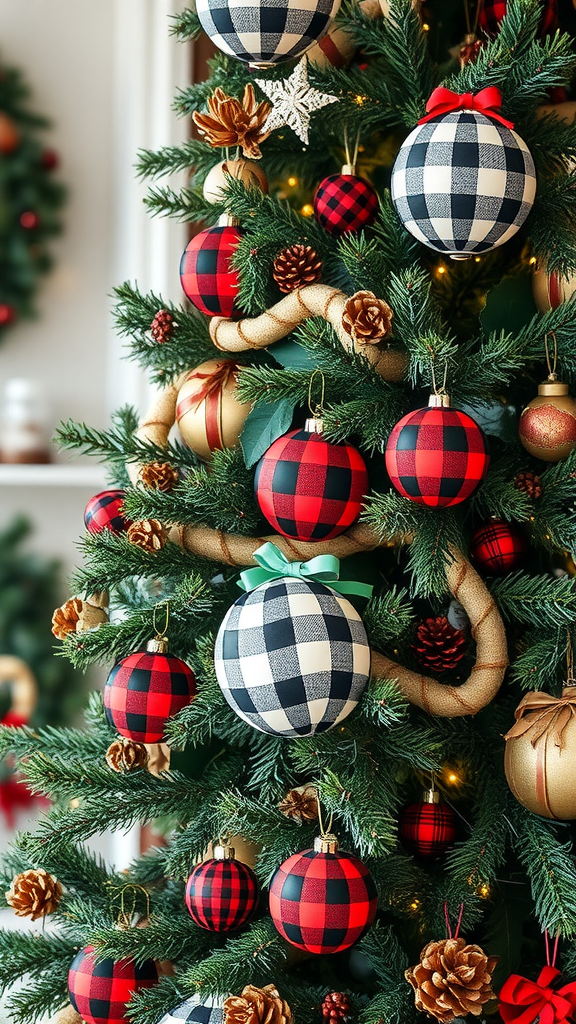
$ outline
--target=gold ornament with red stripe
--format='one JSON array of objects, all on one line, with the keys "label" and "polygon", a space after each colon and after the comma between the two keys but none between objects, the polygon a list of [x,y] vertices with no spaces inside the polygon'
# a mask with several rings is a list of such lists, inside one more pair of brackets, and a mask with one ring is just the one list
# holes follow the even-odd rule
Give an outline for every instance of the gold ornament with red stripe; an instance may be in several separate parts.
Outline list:
[{"label": "gold ornament with red stripe", "polygon": [[222,191],[232,179],[240,181],[248,188],[260,188],[264,193],[268,193],[268,180],[262,168],[253,160],[241,158],[236,160],[228,160],[215,165],[209,172],[204,182],[203,189],[203,196],[209,202],[214,203],[222,201],[223,195]]},{"label": "gold ornament with red stripe", "polygon": [[537,309],[541,314],[557,308],[562,304],[569,301],[576,292],[576,274],[562,275],[556,270],[548,271],[545,265],[537,266],[533,278],[533,293]]},{"label": "gold ornament with red stripe", "polygon": [[240,402],[235,393],[239,365],[235,360],[214,359],[205,362],[189,373],[179,391],[176,406],[176,417],[183,441],[202,458],[208,460],[213,451],[234,447],[238,442],[246,419],[251,409],[251,404]]},{"label": "gold ornament with red stripe", "polygon": [[549,372],[547,380],[539,385],[538,394],[521,413],[519,425],[519,438],[525,449],[532,455],[546,462],[556,463],[568,457],[576,445],[576,401],[569,394],[568,385],[558,380],[556,371],[557,361],[557,342],[554,332],[549,332],[553,339],[554,347],[553,360],[550,359],[548,340],[549,335],[545,336],[546,359]]}]

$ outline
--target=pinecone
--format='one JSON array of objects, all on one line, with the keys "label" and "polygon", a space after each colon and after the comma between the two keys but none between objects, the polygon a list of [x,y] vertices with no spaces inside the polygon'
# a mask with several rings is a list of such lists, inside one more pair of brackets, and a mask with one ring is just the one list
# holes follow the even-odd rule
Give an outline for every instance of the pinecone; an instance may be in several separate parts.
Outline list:
[{"label": "pinecone", "polygon": [[163,492],[171,491],[175,487],[179,481],[179,475],[177,470],[169,463],[152,462],[144,465],[140,469],[138,476],[139,480],[147,487],[154,488]]},{"label": "pinecone", "polygon": [[118,773],[126,773],[139,768],[146,768],[148,761],[148,752],[144,744],[126,738],[118,737],[107,749],[105,757],[107,765],[114,771]]},{"label": "pinecone", "polygon": [[108,621],[108,615],[106,608],[102,606],[102,595],[94,595],[90,598],[84,599],[76,597],[70,599],[53,612],[51,630],[54,636],[61,640],[65,639],[68,634],[88,630]]},{"label": "pinecone", "polygon": [[318,819],[318,801],[316,788],[312,785],[306,785],[289,790],[284,799],[279,805],[279,809],[283,814],[292,819],[302,821],[313,821]]},{"label": "pinecone", "polygon": [[171,313],[165,309],[160,309],[155,315],[150,327],[150,330],[153,340],[159,344],[167,343],[171,340],[176,323]]},{"label": "pinecone", "polygon": [[451,626],[446,616],[429,617],[417,626],[417,640],[413,646],[419,663],[428,670],[439,673],[455,668],[465,655],[466,639],[464,632]]},{"label": "pinecone", "polygon": [[348,995],[340,992],[330,992],[324,999],[321,1005],[322,1018],[331,1024],[345,1024],[353,1018],[352,1009]]},{"label": "pinecone", "polygon": [[322,262],[315,251],[311,246],[297,243],[280,252],[274,261],[273,268],[273,277],[283,293],[288,293],[302,286],[314,283],[320,279],[322,272]]},{"label": "pinecone", "polygon": [[30,869],[16,876],[13,880],[9,890],[5,895],[6,901],[14,910],[17,916],[29,917],[34,921],[54,912],[59,905],[63,892],[61,884],[43,869]]},{"label": "pinecone", "polygon": [[292,1011],[272,983],[261,989],[251,985],[245,987],[240,996],[229,996],[224,1003],[224,1024],[291,1024],[292,1018]]},{"label": "pinecone", "polygon": [[207,101],[208,113],[193,112],[192,118],[200,134],[212,147],[231,147],[240,146],[244,157],[258,159],[262,156],[259,144],[269,136],[270,132],[265,130],[265,123],[271,110],[271,105],[267,100],[257,104],[252,84],[247,84],[241,101],[226,94],[219,86]]},{"label": "pinecone", "polygon": [[495,997],[491,987],[492,975],[499,957],[488,957],[478,945],[468,944],[462,937],[430,942],[422,951],[419,963],[405,972],[405,977],[415,991],[415,1003],[417,1010],[433,1016],[443,1024],[448,1024],[456,1018],[481,1014],[483,1005]]},{"label": "pinecone", "polygon": [[542,494],[541,479],[537,474],[530,470],[526,470],[518,473],[515,478],[514,483],[516,488],[528,494],[530,498],[535,499],[539,498]]},{"label": "pinecone", "polygon": [[133,544],[151,553],[155,553],[162,548],[166,542],[166,531],[162,523],[154,519],[133,522],[127,532],[128,541]]},{"label": "pinecone", "polygon": [[355,343],[362,344],[376,344],[390,333],[393,315],[393,311],[385,301],[376,297],[374,293],[367,291],[359,291],[349,298],[345,306],[342,316],[342,324],[345,330],[352,338]]}]

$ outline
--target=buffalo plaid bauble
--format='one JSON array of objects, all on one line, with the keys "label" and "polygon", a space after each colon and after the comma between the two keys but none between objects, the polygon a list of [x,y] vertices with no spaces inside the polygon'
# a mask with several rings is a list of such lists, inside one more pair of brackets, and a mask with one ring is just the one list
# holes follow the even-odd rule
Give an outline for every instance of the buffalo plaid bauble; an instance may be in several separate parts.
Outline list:
[{"label": "buffalo plaid bauble", "polygon": [[536,179],[534,161],[524,141],[511,129],[476,111],[458,110],[438,116],[415,128],[402,145],[392,171],[391,195],[397,212],[406,229],[425,245],[440,252],[458,256],[483,253],[503,244],[516,234],[531,210],[536,192]]},{"label": "buffalo plaid bauble", "polygon": [[347,852],[323,853],[310,849],[289,857],[278,869],[272,879],[269,892],[269,905],[271,917],[279,933],[292,944],[311,953],[324,954],[340,952],[350,947],[360,939],[374,919],[377,908],[377,894],[375,885],[368,869],[358,858]]},{"label": "buffalo plaid bauble", "polygon": [[259,891],[258,882],[252,870],[246,864],[234,859],[210,859],[196,867],[189,877],[186,888],[186,904],[190,914],[197,925],[210,931],[221,932],[234,931],[248,922],[258,905]]},{"label": "buffalo plaid bauble", "polygon": [[154,960],[146,960],[140,966],[128,958],[117,962],[107,958],[96,964],[93,946],[87,946],[78,952],[71,964],[68,977],[69,993],[71,1004],[86,1024],[127,1024],[126,1009],[133,993],[156,984],[158,980],[158,974]]},{"label": "buffalo plaid bauble", "polygon": [[305,541],[317,541],[330,539],[345,531],[358,519],[368,487],[368,475],[365,464],[359,452],[347,443],[338,444],[325,441],[321,434],[298,429],[280,437],[271,445],[258,464],[255,477],[255,493],[260,510],[270,524],[280,535]]},{"label": "buffalo plaid bauble", "polygon": [[193,673],[186,663],[176,657],[164,653],[135,652],[117,663],[110,672],[104,690],[103,698],[107,718],[120,734],[137,742],[153,743],[162,741],[167,720],[190,703],[196,694],[196,681]]},{"label": "buffalo plaid bauble", "polygon": [[202,27],[214,44],[224,52],[246,62],[258,64],[277,64],[299,56],[326,34],[340,6],[340,0],[244,0],[240,5],[232,0],[197,0],[196,9]]},{"label": "buffalo plaid bauble", "polygon": [[457,819],[454,811],[445,803],[428,803],[423,801],[409,806],[402,811],[399,822],[399,833],[402,844],[410,852],[424,858],[435,857],[446,851],[453,843],[457,834]]},{"label": "buffalo plaid bauble", "polygon": [[220,627],[216,640],[214,661],[217,679],[227,702],[242,719],[260,731],[290,737],[309,736],[326,731],[345,718],[354,710],[368,681],[370,670],[370,648],[362,620],[350,602],[323,584],[291,577],[266,583],[243,595],[231,606]]},{"label": "buffalo plaid bauble", "polygon": [[235,304],[239,283],[237,271],[231,267],[231,260],[241,238],[241,232],[239,228],[231,226],[216,226],[204,230],[194,237],[189,243],[182,256],[180,266],[180,275],[182,287],[187,297],[197,309],[210,316],[218,315],[228,318],[233,316],[237,311]]},{"label": "buffalo plaid bauble", "polygon": [[207,997],[201,998],[196,995],[186,1000],[161,1018],[159,1024],[223,1024],[224,1015],[223,1008],[223,1000],[216,997]]},{"label": "buffalo plaid bauble", "polygon": [[470,496],[486,474],[490,462],[484,434],[476,422],[464,412],[446,407],[429,407],[409,413],[398,422],[389,436],[385,457],[387,470],[392,484],[401,495],[429,507],[443,507],[458,504]]},{"label": "buffalo plaid bauble", "polygon": [[314,199],[314,210],[316,218],[322,227],[331,234],[340,234],[351,231],[357,231],[373,223],[377,214],[379,203],[378,197],[372,186],[363,178],[350,174],[334,174],[325,178],[318,187]]},{"label": "buffalo plaid bauble", "polygon": [[105,529],[117,534],[126,531],[130,523],[124,516],[121,510],[125,496],[125,491],[117,489],[108,489],[97,494],[91,498],[85,508],[84,517],[85,526],[90,533],[96,534]]},{"label": "buffalo plaid bauble", "polygon": [[[506,15],[508,6],[507,0],[479,0],[478,23],[478,30],[488,36],[493,37],[498,33],[500,23]],[[545,0],[541,5],[541,17],[538,32],[539,37],[555,32],[558,27],[558,0]]]},{"label": "buffalo plaid bauble", "polygon": [[527,544],[522,534],[514,527],[502,520],[493,520],[477,529],[471,540],[471,555],[474,561],[483,572],[492,575],[504,574],[520,567],[522,563],[527,550]]}]

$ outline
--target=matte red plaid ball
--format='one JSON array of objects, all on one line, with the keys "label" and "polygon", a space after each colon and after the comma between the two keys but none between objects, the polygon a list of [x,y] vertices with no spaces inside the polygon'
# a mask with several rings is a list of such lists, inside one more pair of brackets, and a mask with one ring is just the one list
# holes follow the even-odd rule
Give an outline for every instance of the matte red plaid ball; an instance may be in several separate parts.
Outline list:
[{"label": "matte red plaid ball", "polygon": [[118,534],[127,530],[131,522],[125,518],[121,510],[125,496],[125,491],[118,489],[108,489],[97,494],[91,498],[85,508],[84,517],[85,526],[91,534],[97,534],[106,529]]},{"label": "matte red plaid ball", "polygon": [[502,520],[493,519],[475,531],[471,540],[471,555],[476,564],[486,573],[492,575],[498,575],[508,573],[521,566],[527,550],[527,543],[523,536],[517,528]]},{"label": "matte red plaid ball", "polygon": [[187,297],[197,309],[210,316],[218,315],[229,318],[238,312],[235,303],[239,285],[238,272],[231,267],[231,261],[242,235],[240,228],[233,226],[216,226],[203,230],[190,241],[181,258],[180,273],[182,287]]},{"label": "matte red plaid ball", "polygon": [[292,944],[311,953],[324,954],[340,952],[355,944],[364,934],[374,919],[377,908],[377,894],[375,885],[368,869],[357,857],[337,849],[337,843],[330,844],[335,852],[325,852],[319,848],[317,839],[315,848],[291,856],[278,869],[272,879],[269,892],[269,909],[274,924],[279,933]]},{"label": "matte red plaid ball", "polygon": [[464,412],[444,406],[429,406],[409,413],[398,422],[389,436],[385,457],[387,470],[392,484],[400,494],[417,503],[430,507],[444,507],[457,504],[465,500],[472,494],[487,472],[489,461],[485,437],[477,423]]},{"label": "matte red plaid ball", "polygon": [[104,690],[103,698],[107,718],[120,734],[137,742],[148,743],[159,743],[163,739],[167,720],[190,703],[196,694],[196,681],[193,673],[187,664],[178,658],[165,653],[142,651],[131,654],[118,662],[110,672]]},{"label": "matte red plaid ball", "polygon": [[[446,804],[437,800],[439,793],[432,790],[424,794],[424,799],[405,808],[401,813],[399,821],[399,836],[404,847],[409,851],[423,858],[432,858],[445,852],[455,841],[457,834],[457,820],[455,812]],[[428,802],[433,792],[435,802]]]},{"label": "matte red plaid ball", "polygon": [[259,892],[258,882],[252,870],[245,864],[233,858],[214,858],[198,865],[189,876],[186,888],[186,906],[195,923],[202,928],[216,932],[228,932],[237,930],[248,922],[258,906]]},{"label": "matte red plaid ball", "polygon": [[261,512],[276,532],[284,536],[305,541],[327,540],[344,532],[358,519],[368,487],[368,473],[361,455],[354,447],[346,443],[337,444],[326,441],[320,433],[297,429],[277,439],[260,460],[255,474],[255,494]]},{"label": "matte red plaid ball", "polygon": [[[478,14],[478,29],[489,37],[493,37],[498,33],[500,23],[506,14],[508,5],[507,0],[480,0],[480,8]],[[538,34],[542,36],[555,32],[558,27],[558,0],[545,0],[541,4],[542,11]]]},{"label": "matte red plaid ball", "polygon": [[335,174],[327,177],[320,183],[314,198],[314,210],[316,218],[322,227],[331,234],[340,234],[352,231],[357,231],[372,224],[376,218],[379,204],[378,196],[371,185],[364,179],[352,174]]},{"label": "matte red plaid ball", "polygon": [[69,993],[71,1004],[86,1024],[125,1024],[128,1020],[126,1009],[133,993],[152,986],[158,982],[158,973],[154,960],[146,960],[140,966],[128,958],[117,962],[108,958],[96,964],[93,946],[87,946],[79,951],[72,962],[68,977]]}]

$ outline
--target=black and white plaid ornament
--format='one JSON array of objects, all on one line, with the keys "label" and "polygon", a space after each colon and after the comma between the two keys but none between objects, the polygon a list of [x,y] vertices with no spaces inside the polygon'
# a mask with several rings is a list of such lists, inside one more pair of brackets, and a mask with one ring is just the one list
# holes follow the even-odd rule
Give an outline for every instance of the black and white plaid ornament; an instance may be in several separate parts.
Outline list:
[{"label": "black and white plaid ornament", "polygon": [[209,996],[202,999],[196,995],[186,1000],[162,1017],[159,1024],[223,1024],[223,999]]},{"label": "black and white plaid ornament", "polygon": [[231,0],[197,0],[196,10],[203,29],[215,45],[225,53],[251,64],[260,66],[273,65],[298,57],[314,45],[327,33],[340,6],[340,0],[246,0],[240,5]]}]

